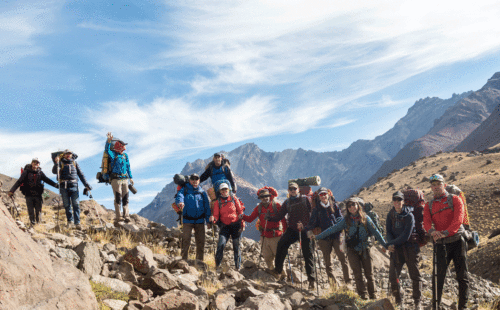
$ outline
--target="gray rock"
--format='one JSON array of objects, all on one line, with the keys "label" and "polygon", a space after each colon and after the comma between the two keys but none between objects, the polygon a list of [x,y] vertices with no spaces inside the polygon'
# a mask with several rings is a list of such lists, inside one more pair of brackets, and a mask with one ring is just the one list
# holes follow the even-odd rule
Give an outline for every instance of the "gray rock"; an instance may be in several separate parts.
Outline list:
[{"label": "gray rock", "polygon": [[120,292],[127,294],[131,291],[132,287],[128,284],[118,279],[116,279],[105,277],[98,275],[94,275],[91,277],[91,281],[102,284],[110,288],[115,291]]},{"label": "gray rock", "polygon": [[137,277],[134,271],[134,267],[129,262],[123,261],[118,265],[118,268],[117,273],[121,274],[123,281],[127,281],[136,284],[137,282]]},{"label": "gray rock", "polygon": [[108,253],[114,251],[116,251],[116,246],[112,243],[108,243],[103,246],[103,250],[107,252]]},{"label": "gray rock", "polygon": [[157,267],[157,264],[153,257],[152,251],[148,247],[141,245],[139,245],[134,248],[128,251],[123,257],[124,260],[132,264],[137,271],[147,275],[152,266]]},{"label": "gray rock", "polygon": [[145,303],[149,300],[149,296],[147,292],[139,287],[134,285],[128,294],[131,299],[134,299],[140,301],[141,303]]},{"label": "gray rock", "polygon": [[122,310],[127,306],[127,302],[120,300],[108,299],[106,299],[102,301],[103,303],[104,304],[113,310]]},{"label": "gray rock", "polygon": [[250,297],[241,305],[234,309],[249,310],[266,310],[270,309],[277,310],[284,310],[285,306],[280,300],[280,298],[276,295],[271,293],[267,293],[256,297]]},{"label": "gray rock", "polygon": [[212,305],[212,309],[217,310],[221,310],[234,309],[236,305],[236,301],[234,298],[233,294],[221,291],[222,292],[218,293],[220,291],[216,292],[215,298]]},{"label": "gray rock", "polygon": [[60,258],[75,267],[78,267],[79,261],[80,263],[80,258],[76,252],[70,249],[66,249],[58,247],[56,247],[50,251],[56,254],[58,258]]},{"label": "gray rock", "polygon": [[152,269],[145,277],[142,283],[141,287],[145,289],[150,289],[157,295],[162,295],[171,290],[178,287],[177,278],[171,274],[168,270],[162,269]]},{"label": "gray rock", "polygon": [[103,263],[100,257],[99,249],[95,243],[91,242],[83,242],[78,245],[75,250],[79,257],[80,257],[80,261],[78,267],[81,270],[85,273],[90,276],[95,275],[99,275],[102,269]]},{"label": "gray rock", "polygon": [[290,295],[288,298],[292,306],[299,306],[302,302],[304,299],[304,298],[303,294],[297,291]]},{"label": "gray rock", "polygon": [[197,297],[193,294],[185,291],[173,290],[165,294],[144,306],[143,310],[163,310],[167,309],[172,310],[198,310],[200,309]]}]

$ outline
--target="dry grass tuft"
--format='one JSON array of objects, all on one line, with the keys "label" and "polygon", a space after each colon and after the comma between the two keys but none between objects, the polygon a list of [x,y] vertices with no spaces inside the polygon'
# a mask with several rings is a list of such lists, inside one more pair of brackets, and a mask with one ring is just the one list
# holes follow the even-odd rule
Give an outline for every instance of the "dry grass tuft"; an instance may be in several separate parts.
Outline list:
[{"label": "dry grass tuft", "polygon": [[207,279],[204,279],[200,284],[200,286],[204,288],[207,292],[208,295],[212,295],[217,291],[222,288],[223,288],[222,283],[218,281],[214,282]]}]

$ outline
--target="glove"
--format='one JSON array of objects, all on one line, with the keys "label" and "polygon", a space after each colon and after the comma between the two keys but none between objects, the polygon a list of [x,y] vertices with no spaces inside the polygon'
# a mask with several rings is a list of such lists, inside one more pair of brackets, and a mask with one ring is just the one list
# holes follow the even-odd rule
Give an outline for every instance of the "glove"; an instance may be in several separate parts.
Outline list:
[{"label": "glove", "polygon": [[8,194],[9,197],[13,197],[14,193],[9,191]]},{"label": "glove", "polygon": [[307,234],[306,232],[308,238],[310,238],[311,239],[314,235],[312,231],[310,229],[308,232],[307,230]]},{"label": "glove", "polygon": [[92,189],[93,188],[89,185],[88,184],[87,188],[90,192]]},{"label": "glove", "polygon": [[56,184],[55,188],[59,189],[60,187],[60,185],[58,184]]}]

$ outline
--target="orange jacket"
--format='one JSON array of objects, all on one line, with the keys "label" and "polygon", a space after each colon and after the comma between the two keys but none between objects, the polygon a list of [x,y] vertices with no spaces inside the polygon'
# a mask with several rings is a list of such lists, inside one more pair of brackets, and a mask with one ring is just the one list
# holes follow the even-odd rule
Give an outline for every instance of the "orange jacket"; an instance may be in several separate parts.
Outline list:
[{"label": "orange jacket", "polygon": [[[464,220],[465,212],[464,206],[462,200],[457,196],[453,196],[453,210],[448,208],[447,197],[446,195],[439,198],[435,199],[432,205],[432,211],[433,215],[431,216],[429,208],[429,203],[426,203],[424,209],[424,229],[428,232],[433,232],[432,224],[434,224],[434,229],[441,232],[448,237],[450,237],[456,234]],[[443,209],[446,210],[439,211]]]},{"label": "orange jacket", "polygon": [[229,225],[238,221],[238,215],[243,213],[243,209],[241,205],[239,200],[235,197],[229,197],[225,198],[221,197],[220,199],[221,203],[221,206],[219,206],[219,198],[215,201],[213,210],[214,222],[215,223],[220,219],[221,222],[226,225]]}]

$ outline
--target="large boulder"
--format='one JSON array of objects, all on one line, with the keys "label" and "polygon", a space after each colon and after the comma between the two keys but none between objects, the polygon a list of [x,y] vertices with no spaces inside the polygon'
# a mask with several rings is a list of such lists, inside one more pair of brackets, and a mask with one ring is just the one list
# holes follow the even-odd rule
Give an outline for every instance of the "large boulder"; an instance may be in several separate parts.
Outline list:
[{"label": "large boulder", "polygon": [[47,251],[33,240],[30,235],[20,230],[12,218],[4,204],[0,201],[0,309],[34,309],[41,310],[64,309],[98,309],[97,302],[86,275],[71,265],[58,258],[50,257]]},{"label": "large boulder", "polygon": [[178,287],[178,282],[176,277],[171,274],[168,270],[162,269],[152,269],[145,277],[142,283],[142,289],[150,289],[157,295],[162,295],[168,291]]},{"label": "large boulder", "polygon": [[157,263],[154,258],[152,251],[147,247],[143,245],[139,245],[134,248],[129,250],[124,256],[123,259],[128,262],[132,264],[137,271],[146,274],[150,271],[151,267],[157,267]]},{"label": "large boulder", "polygon": [[144,306],[143,310],[198,310],[200,309],[197,297],[193,294],[185,291],[174,290],[169,292],[149,303]]}]

